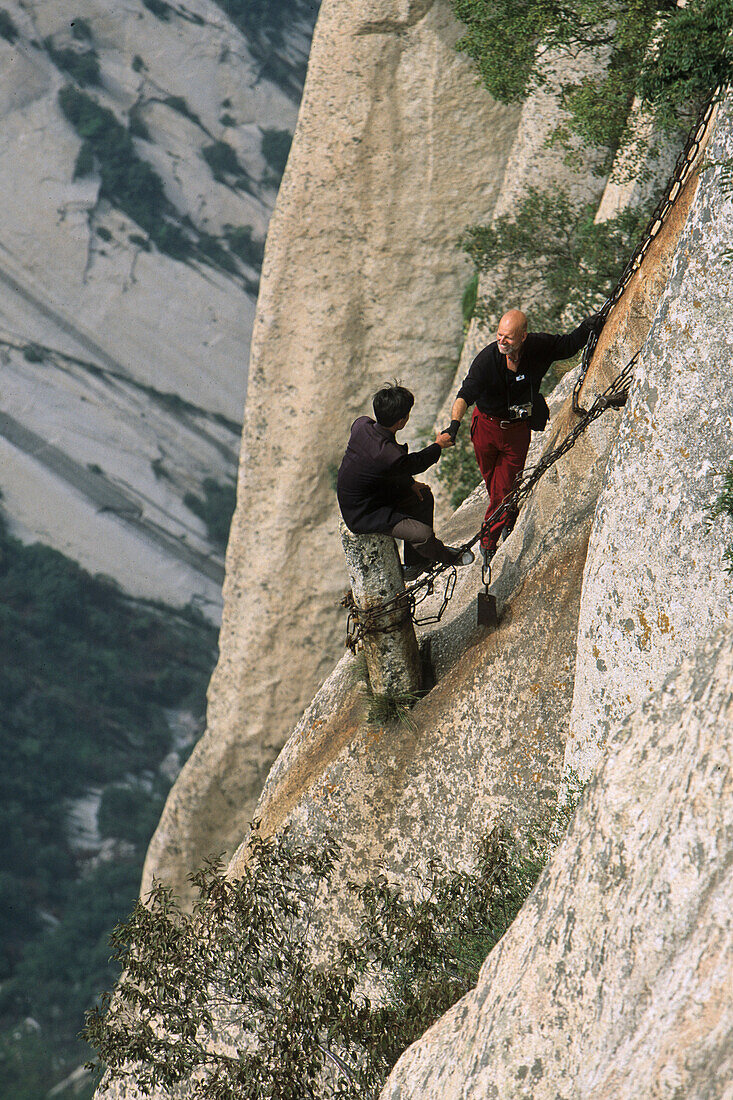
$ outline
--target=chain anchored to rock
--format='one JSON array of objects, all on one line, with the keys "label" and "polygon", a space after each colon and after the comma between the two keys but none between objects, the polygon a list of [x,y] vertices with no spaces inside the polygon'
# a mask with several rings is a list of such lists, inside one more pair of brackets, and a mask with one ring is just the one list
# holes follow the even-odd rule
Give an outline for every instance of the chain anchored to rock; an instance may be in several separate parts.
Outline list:
[{"label": "chain anchored to rock", "polygon": [[[454,593],[457,573],[454,566],[435,563],[424,575],[404,590],[383,603],[365,610],[358,608],[349,592],[341,602],[349,610],[346,645],[354,651],[366,634],[396,629],[391,617],[402,607],[417,625],[435,624],[441,620]],[[619,408],[625,403],[639,351],[583,415],[561,443],[519,478],[513,490],[485,520],[481,528],[471,540],[459,549],[471,549],[506,512],[517,511],[542,476],[564,455],[572,448],[591,423],[610,408]],[[438,578],[448,573],[440,608],[433,614],[424,618],[417,618],[415,608],[434,592]]]},{"label": "chain anchored to rock", "polygon": [[[591,423],[609,409],[622,407],[626,402],[635,365],[641,352],[641,348],[587,410],[580,405],[579,398],[602,327],[600,324],[591,332],[584,350],[579,375],[573,390],[572,407],[579,420],[558,446],[543,456],[537,464],[519,477],[512,491],[486,519],[475,536],[461,547],[461,551],[470,549],[490,532],[503,515],[516,512],[543,475],[572,448]],[[453,596],[456,583],[456,570],[454,566],[435,563],[416,582],[380,605],[364,610],[358,608],[350,592],[341,603],[349,610],[346,645],[354,651],[367,634],[395,630],[410,616],[417,626],[439,622]],[[642,239],[634,251],[616,285],[599,312],[600,318],[604,321],[631,281],[678,199],[697,159],[712,113],[722,91],[719,87],[701,111],[676,162],[671,178],[662,198],[654,209]],[[437,581],[444,573],[448,573],[441,605],[436,614],[420,619],[415,614],[416,607],[434,593]],[[487,591],[491,576],[490,566],[484,564],[482,571],[482,584]],[[399,609],[405,609],[396,625],[393,618]]]},{"label": "chain anchored to rock", "polygon": [[[684,187],[696,161],[712,114],[721,92],[719,87],[703,108],[689,133],[686,143],[679,155],[667,186],[650,218],[642,238],[629,260],[617,283],[597,314],[603,323],[613,307],[620,299],[629,283],[641,265],[650,246],[661,230]],[[580,393],[586,377],[602,326],[602,323],[591,332],[583,352],[580,371],[573,390],[573,410],[577,415],[584,411],[580,404]]]}]

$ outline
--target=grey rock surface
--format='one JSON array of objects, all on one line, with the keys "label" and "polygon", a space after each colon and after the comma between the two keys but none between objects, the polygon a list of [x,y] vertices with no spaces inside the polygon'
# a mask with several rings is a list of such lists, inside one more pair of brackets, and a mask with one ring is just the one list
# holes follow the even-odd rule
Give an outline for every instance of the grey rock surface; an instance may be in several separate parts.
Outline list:
[{"label": "grey rock surface", "polygon": [[[733,246],[733,202],[721,183],[721,167],[703,169],[696,196],[681,234],[667,284],[635,372],[635,381],[612,454],[594,522],[584,578],[578,645],[578,664],[566,764],[586,777],[592,770],[612,729],[650,691],[659,685],[668,671],[731,613],[730,580],[721,557],[733,533],[730,519],[709,523],[708,513],[723,484],[720,475],[733,457],[733,402],[729,367],[732,351],[733,269],[724,256]],[[721,104],[705,162],[720,165],[733,155],[733,103]]]},{"label": "grey rock surface", "polygon": [[[82,177],[75,172],[82,141],[59,107],[59,91],[71,83],[68,58],[83,53],[97,60],[100,77],[80,88],[125,127],[135,124],[134,153],[160,177],[171,210],[221,247],[231,229],[263,242],[278,183],[262,152],[263,131],[293,129],[298,109],[289,92],[262,75],[251,44],[213,0],[158,6],[159,18],[139,0],[7,0],[2,11],[17,33],[14,42],[0,36],[0,151],[5,179],[0,229],[0,400],[11,421],[0,424],[0,485],[14,534],[55,546],[93,572],[110,574],[130,593],[183,606],[193,598],[212,620],[220,618],[223,552],[184,501],[188,493],[201,497],[204,480],[235,481],[258,272],[257,247],[247,263],[231,254],[226,268],[194,258],[184,263],[147,242],[144,229],[105,195],[98,162]],[[240,179],[215,178],[203,152],[216,144],[241,163]],[[296,19],[284,37],[293,59],[308,46],[306,28]],[[100,497],[127,496],[113,508]]]},{"label": "grey rock surface", "polygon": [[[480,583],[480,563],[458,570],[454,597],[442,622],[419,631],[424,664],[432,669],[436,686],[411,710],[406,724],[370,723],[351,696],[340,720],[338,706],[328,702],[328,684],[318,693],[318,718],[329,712],[325,728],[306,714],[269,775],[256,813],[267,832],[289,822],[297,832],[314,837],[333,830],[346,853],[340,872],[345,879],[383,870],[407,883],[415,863],[431,858],[470,863],[474,844],[500,820],[520,836],[535,823],[547,823],[554,812],[573,690],[578,616],[587,543],[608,456],[619,425],[619,412],[606,412],[544,476],[524,505],[514,530],[493,561],[492,593],[496,595],[501,619],[495,631],[477,626],[476,597]],[[638,272],[601,336],[584,391],[587,401],[627,362],[630,340],[650,325],[694,184],[690,184],[674,220],[660,234],[646,266]],[[561,442],[576,423],[569,397],[572,379],[568,378],[553,403],[552,427],[533,444],[529,464]],[[478,530],[486,506],[483,486],[472,495],[441,534],[453,546],[468,540]],[[345,891],[334,891],[324,923],[337,930],[348,926],[350,902]],[[444,591],[440,583],[434,596],[419,607],[425,618],[437,612]]]},{"label": "grey rock surface", "polygon": [[382,1092],[382,1100],[626,1100],[729,1099],[733,1094],[733,934],[730,901],[733,884],[733,631],[722,629],[616,729],[605,761],[583,796],[568,833],[516,921],[485,962],[477,986],[401,1057]]}]

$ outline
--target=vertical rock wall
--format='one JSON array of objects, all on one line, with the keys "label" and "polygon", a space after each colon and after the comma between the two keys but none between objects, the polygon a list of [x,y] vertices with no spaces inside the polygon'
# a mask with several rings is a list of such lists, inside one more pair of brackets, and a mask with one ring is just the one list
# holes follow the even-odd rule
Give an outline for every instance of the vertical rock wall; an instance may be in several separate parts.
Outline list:
[{"label": "vertical rock wall", "polygon": [[733,824],[733,669],[731,628],[722,628],[618,729],[609,756],[583,798],[567,835],[511,928],[483,964],[476,989],[462,999],[401,1057],[381,1094],[383,1100],[729,1100],[733,1095],[732,926],[730,909]]},{"label": "vertical rock wall", "polygon": [[287,733],[340,653],[344,623],[338,603],[347,581],[337,534],[334,477],[354,417],[368,409],[372,391],[395,376],[416,392],[415,432],[428,428],[450,384],[461,335],[460,293],[469,269],[454,243],[466,224],[490,217],[497,198],[519,111],[498,107],[478,84],[470,62],[453,50],[461,29],[440,0],[359,0],[347,8],[337,0],[325,0],[319,16],[296,136],[269,235],[255,325],[243,439],[238,507],[230,535],[220,662],[211,685],[209,727],[173,791],[150,849],[144,882],[155,872],[185,893],[185,874],[208,853],[237,846],[268,770]]},{"label": "vertical rock wall", "polygon": [[694,203],[680,238],[671,274],[635,372],[635,380],[598,505],[585,569],[578,646],[578,662],[566,764],[585,776],[592,770],[610,730],[649,692],[657,688],[677,661],[731,614],[731,582],[721,558],[732,532],[730,520],[709,524],[708,512],[721,486],[720,472],[733,457],[733,398],[730,385],[733,268],[725,255],[733,246],[733,201],[721,182],[722,164],[733,156],[733,103],[729,100],[721,106]]}]

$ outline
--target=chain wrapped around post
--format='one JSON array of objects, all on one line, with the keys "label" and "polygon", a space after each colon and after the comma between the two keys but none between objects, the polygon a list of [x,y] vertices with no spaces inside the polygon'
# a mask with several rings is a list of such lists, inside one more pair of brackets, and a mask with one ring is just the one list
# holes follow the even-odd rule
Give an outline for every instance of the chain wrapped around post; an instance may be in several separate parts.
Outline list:
[{"label": "chain wrapped around post", "polygon": [[[719,87],[707,102],[690,131],[686,142],[676,161],[672,174],[662,197],[657,204],[650,218],[641,241],[634,251],[616,285],[597,314],[604,323],[612,308],[621,297],[633,276],[639,268],[651,244],[660,231],[682,190],[697,159],[701,145],[721,89]],[[573,411],[577,414],[583,413],[579,398],[599,336],[600,328],[591,332],[583,352],[579,375],[573,390]]]}]

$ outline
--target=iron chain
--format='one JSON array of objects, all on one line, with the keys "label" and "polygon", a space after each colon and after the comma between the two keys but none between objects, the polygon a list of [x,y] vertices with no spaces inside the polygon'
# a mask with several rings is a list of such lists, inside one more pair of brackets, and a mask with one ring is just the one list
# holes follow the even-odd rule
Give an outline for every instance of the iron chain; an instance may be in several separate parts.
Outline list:
[{"label": "iron chain", "polygon": [[[484,521],[479,531],[460,551],[471,549],[485,536],[502,515],[516,512],[543,475],[574,446],[578,439],[596,419],[610,408],[620,408],[627,398],[635,365],[641,352],[641,348],[587,410],[580,407],[579,398],[598,339],[599,328],[591,332],[584,350],[579,375],[572,394],[573,411],[581,418],[558,446],[544,456],[534,467],[520,475],[513,489]],[[349,592],[341,604],[349,609],[346,645],[354,651],[367,634],[396,628],[384,621],[399,608],[403,608],[418,626],[440,621],[454,593],[457,575],[455,566],[435,563],[420,579],[384,603],[365,612],[358,608]],[[717,89],[700,113],[676,162],[672,176],[662,198],[654,209],[641,242],[634,251],[616,285],[598,313],[604,322],[613,307],[620,298],[646,255],[651,244],[659,233],[691,173],[721,89]],[[415,615],[416,607],[434,593],[437,579],[448,572],[441,606],[435,614],[421,619]]]}]

